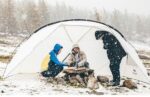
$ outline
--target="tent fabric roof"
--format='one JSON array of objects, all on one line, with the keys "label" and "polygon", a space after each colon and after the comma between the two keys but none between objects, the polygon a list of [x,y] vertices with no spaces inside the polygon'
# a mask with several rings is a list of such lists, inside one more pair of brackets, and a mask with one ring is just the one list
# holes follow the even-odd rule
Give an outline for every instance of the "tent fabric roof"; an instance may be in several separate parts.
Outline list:
[{"label": "tent fabric roof", "polygon": [[125,39],[125,38],[121,32],[115,28],[110,25],[106,24],[105,23],[92,20],[86,19],[67,19],[69,20],[64,20],[58,21],[51,23],[45,25],[41,27],[34,31],[34,33],[36,33],[43,28],[48,26],[62,22],[73,21],[85,21],[98,23],[102,24],[111,28],[117,32]]}]

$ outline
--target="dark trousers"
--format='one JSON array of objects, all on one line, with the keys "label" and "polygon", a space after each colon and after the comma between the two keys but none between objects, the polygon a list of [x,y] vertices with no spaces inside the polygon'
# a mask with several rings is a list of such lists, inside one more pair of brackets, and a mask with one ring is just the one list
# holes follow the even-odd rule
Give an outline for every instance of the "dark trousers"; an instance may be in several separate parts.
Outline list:
[{"label": "dark trousers", "polygon": [[114,57],[110,59],[110,68],[113,78],[113,82],[120,83],[120,65],[122,58],[118,58],[120,57],[116,58]]},{"label": "dark trousers", "polygon": [[50,62],[49,61],[48,70],[42,72],[41,74],[45,77],[55,77],[63,70],[63,66],[52,64],[54,63]]}]

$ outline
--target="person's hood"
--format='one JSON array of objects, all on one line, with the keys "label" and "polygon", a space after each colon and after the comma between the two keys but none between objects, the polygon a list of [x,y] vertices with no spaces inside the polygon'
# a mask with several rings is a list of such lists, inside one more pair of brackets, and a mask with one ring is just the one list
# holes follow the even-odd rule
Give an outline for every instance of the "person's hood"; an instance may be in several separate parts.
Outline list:
[{"label": "person's hood", "polygon": [[56,54],[58,54],[59,50],[64,47],[59,44],[55,44],[54,49],[53,49]]},{"label": "person's hood", "polygon": [[72,49],[76,48],[76,47],[80,49],[79,45],[78,44],[74,44],[72,47]]},{"label": "person's hood", "polygon": [[95,32],[95,36],[96,40],[100,39],[106,32],[107,31],[99,31],[99,30]]}]

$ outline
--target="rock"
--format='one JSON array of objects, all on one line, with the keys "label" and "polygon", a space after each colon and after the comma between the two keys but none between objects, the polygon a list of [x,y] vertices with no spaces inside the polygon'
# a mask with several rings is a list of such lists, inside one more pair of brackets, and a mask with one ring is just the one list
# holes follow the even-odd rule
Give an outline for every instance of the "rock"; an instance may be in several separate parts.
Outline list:
[{"label": "rock", "polygon": [[143,85],[144,88],[147,88],[147,86]]},{"label": "rock", "polygon": [[89,76],[89,78],[87,79],[89,79],[87,84],[87,88],[92,89],[90,90],[95,90],[99,88],[99,86],[97,80],[94,76]]},{"label": "rock", "polygon": [[79,83],[84,83],[82,77],[81,79],[80,75],[76,75],[76,78]]},{"label": "rock", "polygon": [[94,74],[94,70],[90,69],[89,71],[88,69],[88,75],[90,75]]},{"label": "rock", "polygon": [[54,82],[54,78],[49,77],[48,79],[47,77],[47,82],[49,83],[53,83]]},{"label": "rock", "polygon": [[76,78],[76,76],[73,76],[69,78],[69,83],[74,86],[75,86],[79,83],[78,82]]},{"label": "rock", "polygon": [[88,81],[88,77],[84,77],[84,81],[87,86]]},{"label": "rock", "polygon": [[94,94],[97,95],[104,95],[104,92],[99,92],[95,91]]},{"label": "rock", "polygon": [[79,76],[81,75],[76,75],[76,79],[80,84],[82,87],[86,87],[86,85],[83,80],[85,80]]},{"label": "rock", "polygon": [[59,77],[55,79],[58,85],[59,84],[66,85],[66,82],[63,78]]},{"label": "rock", "polygon": [[78,85],[78,81],[75,79],[71,79],[69,80],[71,85],[75,86]]},{"label": "rock", "polygon": [[53,89],[53,91],[57,91],[61,92],[65,90],[61,89],[55,88],[57,89]]},{"label": "rock", "polygon": [[81,75],[77,75],[75,76],[71,76],[69,79],[70,84],[73,86],[82,87],[86,87],[86,85],[83,80],[85,80],[79,76]]},{"label": "rock", "polygon": [[126,80],[123,82],[123,86],[128,88],[131,89],[137,89],[137,84],[135,83],[131,80]]},{"label": "rock", "polygon": [[69,75],[65,74],[62,78],[66,81],[69,81]]},{"label": "rock", "polygon": [[95,91],[95,90],[99,88],[99,85],[97,80],[94,75],[94,70],[89,70],[88,73],[88,77],[87,88],[88,88]]},{"label": "rock", "polygon": [[1,93],[5,93],[2,89],[1,92]]},{"label": "rock", "polygon": [[91,91],[85,91],[89,94],[100,95],[104,95],[104,92]]},{"label": "rock", "polygon": [[109,82],[109,78],[105,76],[97,76],[97,78],[98,82],[103,83],[108,83]]}]

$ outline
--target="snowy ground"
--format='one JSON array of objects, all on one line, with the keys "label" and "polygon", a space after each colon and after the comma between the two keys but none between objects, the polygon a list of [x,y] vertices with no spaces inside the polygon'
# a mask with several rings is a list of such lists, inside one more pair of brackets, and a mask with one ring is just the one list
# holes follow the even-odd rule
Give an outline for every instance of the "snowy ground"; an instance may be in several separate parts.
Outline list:
[{"label": "snowy ground", "polygon": [[49,83],[38,74],[21,74],[9,78],[5,80],[1,80],[0,83],[0,95],[54,95],[58,94],[77,95],[119,95],[117,94],[126,95],[146,95],[150,94],[150,85],[148,85],[148,84],[136,81],[134,82],[138,83],[138,89],[132,90],[128,89],[124,87],[109,87],[105,88],[101,86],[100,87],[95,93],[90,90],[86,88],[77,88],[69,86],[64,85],[54,84]]},{"label": "snowy ground", "polygon": [[[115,95],[121,94],[126,95],[132,95],[130,94],[137,95],[145,95],[150,94],[150,84],[148,84],[134,80],[134,82],[136,82],[138,86],[138,89],[132,90],[128,89],[124,87],[107,87],[107,88],[100,85],[100,88],[95,93],[90,90],[86,88],[76,88],[74,87],[55,84],[47,83],[46,79],[44,79],[38,74],[20,74],[6,79],[4,80],[0,79],[0,95],[23,95],[21,94],[30,95],[55,95],[57,94],[78,95]],[[14,49],[14,47],[1,45],[0,48],[0,55],[5,55],[3,56],[10,55]],[[137,43],[132,43],[135,47],[137,50],[144,51],[150,51],[150,47],[146,45]],[[4,63],[0,62],[0,75],[2,75],[6,66],[6,63]]]}]

